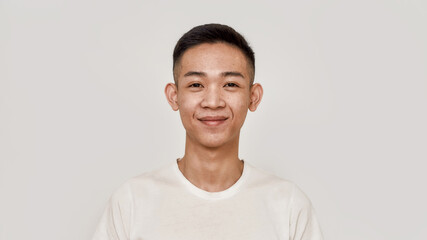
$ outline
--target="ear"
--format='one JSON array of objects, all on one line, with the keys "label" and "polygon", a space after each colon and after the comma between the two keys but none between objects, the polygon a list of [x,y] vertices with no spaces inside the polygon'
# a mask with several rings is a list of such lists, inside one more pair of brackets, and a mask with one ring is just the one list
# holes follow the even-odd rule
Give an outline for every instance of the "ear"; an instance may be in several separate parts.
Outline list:
[{"label": "ear", "polygon": [[250,90],[250,101],[249,110],[253,112],[256,110],[261,101],[263,94],[263,90],[262,86],[258,83],[257,83],[253,85],[252,86]]},{"label": "ear", "polygon": [[174,111],[176,111],[180,108],[179,107],[177,100],[177,88],[175,84],[173,83],[168,83],[165,88],[165,94],[168,102],[170,106],[171,106]]}]

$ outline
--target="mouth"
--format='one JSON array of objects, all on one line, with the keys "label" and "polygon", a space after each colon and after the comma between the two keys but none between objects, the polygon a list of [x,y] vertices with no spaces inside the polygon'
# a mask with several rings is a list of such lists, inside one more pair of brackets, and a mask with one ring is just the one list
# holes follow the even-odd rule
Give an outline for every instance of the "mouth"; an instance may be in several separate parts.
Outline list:
[{"label": "mouth", "polygon": [[218,126],[224,123],[228,118],[229,117],[219,116],[205,116],[207,117],[197,118],[204,124],[210,126]]}]

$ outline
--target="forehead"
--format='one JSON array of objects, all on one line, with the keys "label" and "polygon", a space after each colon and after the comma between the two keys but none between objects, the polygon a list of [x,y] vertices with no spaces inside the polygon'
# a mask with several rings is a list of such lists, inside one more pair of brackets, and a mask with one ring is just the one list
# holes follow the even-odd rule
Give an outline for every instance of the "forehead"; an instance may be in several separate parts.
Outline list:
[{"label": "forehead", "polygon": [[185,71],[242,71],[248,78],[248,62],[245,56],[240,49],[232,45],[225,43],[204,43],[191,48],[184,52],[181,58],[180,63],[180,70],[181,74],[185,74]]}]

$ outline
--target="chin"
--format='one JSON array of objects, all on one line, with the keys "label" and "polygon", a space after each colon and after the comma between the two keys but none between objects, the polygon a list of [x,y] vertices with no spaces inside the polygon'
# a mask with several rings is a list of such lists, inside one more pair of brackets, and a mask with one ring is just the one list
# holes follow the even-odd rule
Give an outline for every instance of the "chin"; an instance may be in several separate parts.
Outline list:
[{"label": "chin", "polygon": [[201,141],[199,141],[202,145],[207,147],[210,148],[217,148],[225,145],[232,141],[232,139],[221,136],[217,136],[213,135],[214,136],[204,137],[204,139],[198,139]]},{"label": "chin", "polygon": [[218,142],[208,142],[206,143],[202,142],[201,144],[207,148],[218,148],[226,144],[227,143],[220,142],[222,143]]},{"label": "chin", "polygon": [[238,134],[237,132],[237,136],[228,131],[218,132],[214,133],[214,132],[209,133],[205,132],[199,132],[195,134],[194,135],[191,131],[187,132],[187,137],[189,137],[193,143],[194,144],[199,144],[205,147],[210,148],[218,148],[234,142],[237,139],[238,142]]}]

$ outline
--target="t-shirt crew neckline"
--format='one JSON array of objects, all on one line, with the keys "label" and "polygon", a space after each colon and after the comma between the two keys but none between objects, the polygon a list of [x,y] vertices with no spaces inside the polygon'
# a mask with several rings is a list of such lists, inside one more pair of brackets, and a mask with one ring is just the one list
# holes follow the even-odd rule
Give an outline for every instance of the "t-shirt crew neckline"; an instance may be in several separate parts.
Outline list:
[{"label": "t-shirt crew neckline", "polygon": [[225,198],[230,197],[238,192],[241,187],[246,180],[248,175],[250,171],[250,165],[242,159],[243,165],[243,169],[242,174],[238,180],[234,184],[228,188],[222,191],[216,192],[209,192],[205,190],[199,188],[189,181],[183,174],[180,170],[178,166],[178,162],[181,158],[177,158],[174,162],[174,170],[181,182],[186,185],[189,191],[199,197],[210,200],[222,199]]}]

